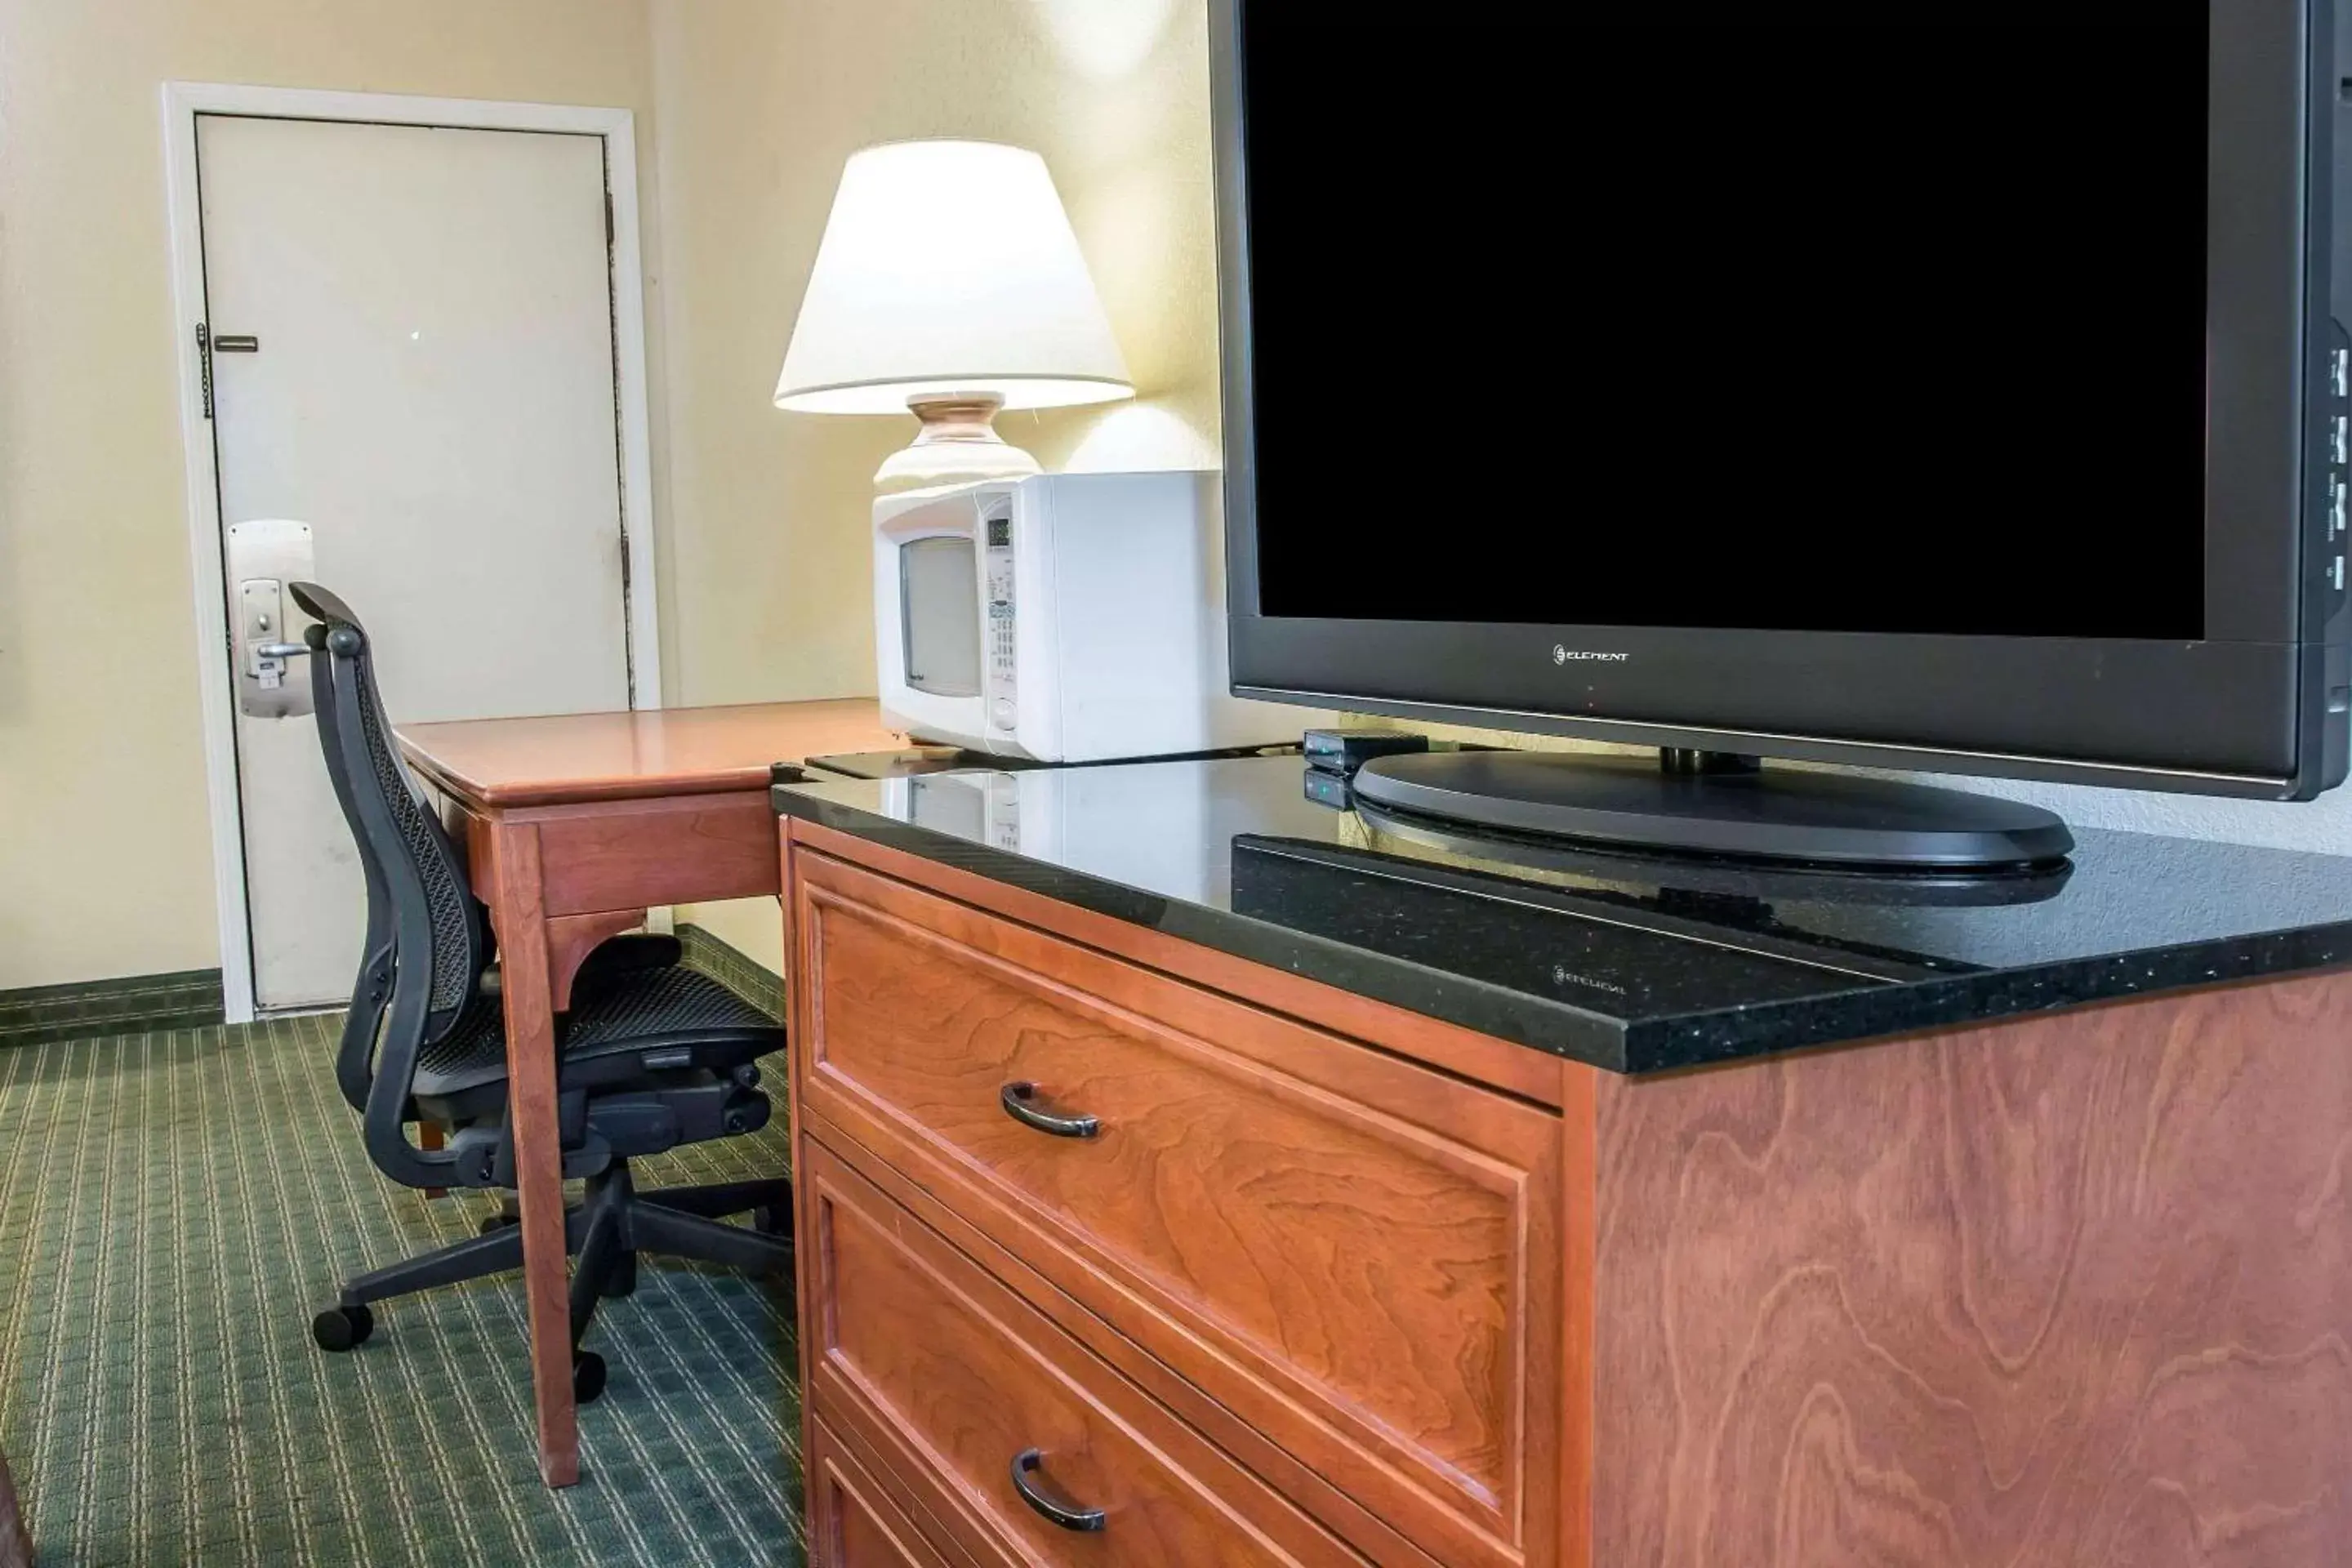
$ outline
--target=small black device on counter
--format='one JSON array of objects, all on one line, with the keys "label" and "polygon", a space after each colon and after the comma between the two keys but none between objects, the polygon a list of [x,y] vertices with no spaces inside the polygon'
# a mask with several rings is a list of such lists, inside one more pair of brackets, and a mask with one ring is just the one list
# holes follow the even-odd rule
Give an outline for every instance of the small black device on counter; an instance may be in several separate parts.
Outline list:
[{"label": "small black device on counter", "polygon": [[1327,807],[1340,810],[1351,809],[1353,803],[1352,795],[1346,777],[1339,773],[1325,771],[1311,765],[1303,771],[1304,792],[1307,798]]},{"label": "small black device on counter", "polygon": [[1364,763],[1380,756],[1428,752],[1431,742],[1423,735],[1390,728],[1311,729],[1304,733],[1301,749],[1310,767],[1350,778]]}]

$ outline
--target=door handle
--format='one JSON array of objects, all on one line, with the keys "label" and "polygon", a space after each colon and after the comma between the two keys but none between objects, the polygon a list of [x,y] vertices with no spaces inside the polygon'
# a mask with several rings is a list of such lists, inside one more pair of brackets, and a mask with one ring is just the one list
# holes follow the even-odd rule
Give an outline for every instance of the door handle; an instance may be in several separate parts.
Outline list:
[{"label": "door handle", "polygon": [[1090,1115],[1066,1116],[1045,1110],[1037,1102],[1035,1084],[1024,1081],[1005,1084],[1000,1093],[1000,1105],[1008,1115],[1027,1126],[1056,1137],[1082,1139],[1095,1138],[1101,1129],[1098,1119]]},{"label": "door handle", "polygon": [[262,691],[277,691],[283,686],[287,658],[308,651],[306,647],[278,639],[282,624],[282,583],[278,579],[256,578],[241,582],[239,594],[246,650],[246,673]]},{"label": "door handle", "polygon": [[1012,1463],[1011,1479],[1017,1494],[1034,1511],[1061,1528],[1076,1532],[1099,1532],[1106,1529],[1107,1512],[1101,1508],[1088,1508],[1070,1500],[1041,1480],[1031,1480],[1031,1475],[1042,1468],[1043,1452],[1034,1447],[1023,1451]]}]

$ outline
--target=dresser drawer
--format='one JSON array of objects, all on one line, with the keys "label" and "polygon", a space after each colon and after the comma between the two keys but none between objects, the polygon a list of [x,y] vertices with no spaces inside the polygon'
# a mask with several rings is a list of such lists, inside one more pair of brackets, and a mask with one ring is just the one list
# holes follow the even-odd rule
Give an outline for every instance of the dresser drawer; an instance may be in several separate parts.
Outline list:
[{"label": "dresser drawer", "polygon": [[808,1361],[814,1426],[837,1422],[866,1435],[899,1482],[911,1484],[917,1506],[958,1524],[976,1559],[1023,1564],[1117,1564],[1120,1568],[1262,1568],[1265,1565],[1360,1565],[1362,1561],[1123,1379],[815,1142],[803,1139],[800,1168],[803,1245],[814,1247],[803,1331],[814,1336]]},{"label": "dresser drawer", "polygon": [[1560,1333],[1559,1118],[1523,1102],[799,847],[792,891],[796,984],[795,1069],[802,1103],[1116,1328],[1151,1357],[1436,1560],[1451,1564],[1551,1563],[1559,1508],[1556,1400]]},{"label": "dresser drawer", "polygon": [[823,1420],[811,1422],[807,1457],[809,1556],[813,1568],[961,1568],[923,1539],[901,1507]]}]

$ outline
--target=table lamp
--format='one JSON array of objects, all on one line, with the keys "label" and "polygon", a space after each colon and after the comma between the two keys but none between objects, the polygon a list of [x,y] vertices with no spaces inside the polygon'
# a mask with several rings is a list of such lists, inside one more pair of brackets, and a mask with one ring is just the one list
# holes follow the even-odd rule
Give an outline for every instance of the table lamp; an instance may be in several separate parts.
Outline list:
[{"label": "table lamp", "polygon": [[1039,473],[1034,458],[998,437],[992,421],[1000,409],[1032,409],[1112,401],[1133,395],[1126,365],[1044,159],[1022,148],[938,139],[878,145],[851,156],[843,174],[773,399],[780,409],[826,414],[882,415],[911,410],[922,426],[914,444],[887,458],[875,478],[883,493]]}]

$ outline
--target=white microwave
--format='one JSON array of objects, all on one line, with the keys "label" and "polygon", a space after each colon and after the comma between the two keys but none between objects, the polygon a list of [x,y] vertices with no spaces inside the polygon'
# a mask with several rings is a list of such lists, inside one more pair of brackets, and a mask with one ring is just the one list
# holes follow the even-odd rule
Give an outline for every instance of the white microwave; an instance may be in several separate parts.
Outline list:
[{"label": "white microwave", "polygon": [[877,500],[874,510],[876,613],[880,702],[887,721],[919,739],[1046,762],[1096,762],[1296,742],[1312,716],[1300,710],[1236,699],[1228,690],[1220,481],[1213,472],[1042,475]]}]

